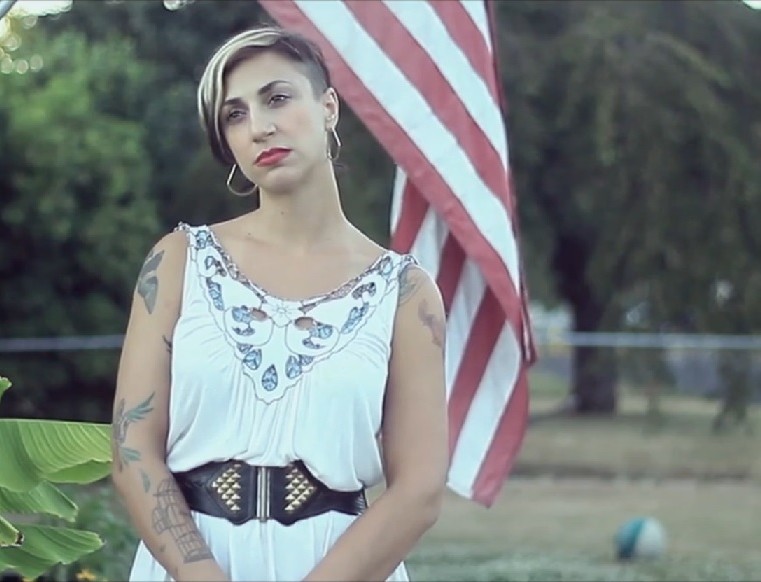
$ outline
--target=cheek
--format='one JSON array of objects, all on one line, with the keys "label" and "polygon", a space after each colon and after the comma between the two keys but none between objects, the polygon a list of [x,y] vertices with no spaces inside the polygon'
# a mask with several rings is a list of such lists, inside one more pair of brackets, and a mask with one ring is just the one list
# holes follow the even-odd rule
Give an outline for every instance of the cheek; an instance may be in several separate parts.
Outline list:
[{"label": "cheek", "polygon": [[305,103],[293,101],[290,105],[290,107],[284,107],[281,111],[284,117],[291,126],[296,127],[301,127],[305,128],[313,125],[314,121],[313,116],[314,118],[313,112]]},{"label": "cheek", "polygon": [[243,123],[239,123],[237,124],[233,124],[224,129],[223,136],[232,152],[236,155],[247,142],[250,141],[247,135],[247,130]]},{"label": "cheek", "polygon": [[242,132],[232,128],[223,129],[222,135],[223,143],[226,143],[227,147],[231,152],[236,163],[241,164],[241,157],[244,153],[243,147],[241,139]]},{"label": "cheek", "polygon": [[294,108],[285,115],[284,121],[287,125],[289,134],[299,136],[299,141],[316,146],[321,140],[321,122],[309,108]]}]

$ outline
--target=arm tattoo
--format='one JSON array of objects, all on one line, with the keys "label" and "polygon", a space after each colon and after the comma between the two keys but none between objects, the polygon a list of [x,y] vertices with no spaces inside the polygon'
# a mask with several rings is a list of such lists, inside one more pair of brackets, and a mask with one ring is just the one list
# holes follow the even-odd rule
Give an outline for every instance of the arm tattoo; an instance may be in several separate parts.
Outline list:
[{"label": "arm tattoo", "polygon": [[118,463],[118,468],[120,473],[130,462],[140,460],[141,456],[139,451],[125,446],[126,434],[130,424],[132,424],[146,417],[148,413],[152,411],[151,401],[155,395],[155,391],[144,401],[133,408],[125,412],[125,398],[120,399],[116,408],[112,429],[112,434],[114,454]]},{"label": "arm tattoo", "polygon": [[146,308],[149,314],[154,310],[158,293],[158,277],[156,272],[165,252],[163,250],[157,253],[151,252],[145,260],[138,277],[137,290],[138,294],[143,298]]},{"label": "arm tattoo", "polygon": [[141,469],[140,471],[142,482],[144,492],[149,492],[151,484],[150,480],[147,474]]},{"label": "arm tattoo", "polygon": [[171,340],[169,339],[164,335],[165,336],[162,336],[164,342],[168,353],[171,355],[172,353],[173,348],[173,344]]},{"label": "arm tattoo", "polygon": [[157,502],[152,515],[153,530],[158,534],[168,531],[179,549],[184,559],[185,564],[214,558],[197,529],[181,492],[177,486],[173,478],[167,478],[160,483],[155,494]]},{"label": "arm tattoo", "polygon": [[423,325],[430,330],[434,344],[443,350],[445,343],[445,336],[446,326],[445,321],[429,311],[427,300],[422,300],[418,308],[418,316]]},{"label": "arm tattoo", "polygon": [[401,305],[407,302],[416,292],[420,285],[420,278],[417,274],[414,263],[410,263],[404,267],[399,276],[399,289],[398,304]]}]

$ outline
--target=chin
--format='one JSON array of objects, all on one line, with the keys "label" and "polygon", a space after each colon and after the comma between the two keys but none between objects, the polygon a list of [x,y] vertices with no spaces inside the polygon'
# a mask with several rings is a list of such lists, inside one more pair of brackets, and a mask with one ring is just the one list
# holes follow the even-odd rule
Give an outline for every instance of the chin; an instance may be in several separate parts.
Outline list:
[{"label": "chin", "polygon": [[315,167],[308,169],[283,166],[278,168],[269,175],[260,184],[260,188],[266,192],[273,195],[287,195],[299,189],[307,182],[314,180],[319,180],[319,175]]},{"label": "chin", "polygon": [[298,189],[303,184],[305,180],[303,175],[295,176],[285,176],[271,177],[274,179],[265,180],[260,184],[260,188],[269,194],[278,196],[287,195]]}]

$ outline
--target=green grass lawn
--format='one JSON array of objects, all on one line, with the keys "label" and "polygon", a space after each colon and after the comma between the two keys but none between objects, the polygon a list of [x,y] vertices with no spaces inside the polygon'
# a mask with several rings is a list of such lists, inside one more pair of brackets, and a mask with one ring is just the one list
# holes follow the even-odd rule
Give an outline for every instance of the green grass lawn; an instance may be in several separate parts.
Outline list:
[{"label": "green grass lawn", "polygon": [[708,559],[684,560],[669,558],[648,564],[625,565],[613,563],[600,556],[580,556],[540,553],[514,552],[507,555],[480,553],[475,549],[458,547],[442,548],[438,551],[421,550],[407,563],[412,581],[487,581],[491,582],[538,581],[561,581],[565,582],[588,581],[600,582],[649,581],[657,582],[708,581],[755,581],[760,580],[759,565],[752,566]]},{"label": "green grass lawn", "polygon": [[[647,414],[647,403],[642,390],[621,389],[619,400],[619,412],[616,416],[587,418],[550,415],[534,422],[529,428],[515,471],[522,474],[575,476],[722,479],[751,479],[761,482],[761,411],[758,406],[750,408],[750,426],[755,428],[754,435],[738,429],[716,435],[712,430],[712,421],[718,409],[718,402],[668,394],[661,397],[661,416],[656,424]],[[564,384],[548,376],[537,374],[531,377],[531,413],[541,415],[556,409],[566,390]]]},{"label": "green grass lawn", "polygon": [[[662,422],[654,426],[647,416],[647,402],[639,390],[622,390],[619,416],[611,418],[548,416],[530,426],[514,472],[494,506],[488,510],[448,494],[442,517],[407,561],[414,580],[526,580],[599,581],[649,580],[658,581],[761,580],[761,430],[752,435],[740,430],[716,436],[710,429],[717,402],[666,395],[662,401]],[[612,540],[618,527],[629,518],[648,514],[660,520],[668,535],[668,551],[663,558],[649,562],[617,563]],[[565,386],[553,378],[538,376],[532,383],[532,412],[545,413],[555,409],[565,394]],[[757,407],[751,411],[751,423],[761,428]]]},{"label": "green grass lawn", "polygon": [[[487,510],[449,494],[442,516],[407,562],[412,576],[416,580],[704,580],[760,580],[761,574],[761,495],[758,487],[749,483],[703,483],[692,480],[667,482],[587,479],[517,478],[509,481],[496,505]],[[667,552],[664,558],[650,562],[617,563],[612,539],[619,525],[632,516],[650,515],[660,520],[667,532]]]}]

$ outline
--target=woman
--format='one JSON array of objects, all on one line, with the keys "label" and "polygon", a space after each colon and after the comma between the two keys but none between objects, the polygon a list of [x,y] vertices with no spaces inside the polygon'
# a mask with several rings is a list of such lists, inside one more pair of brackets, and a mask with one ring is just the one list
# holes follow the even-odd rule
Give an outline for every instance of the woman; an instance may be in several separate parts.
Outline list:
[{"label": "woman", "polygon": [[[258,209],[223,223],[193,227],[183,224],[158,242],[147,257],[138,279],[120,363],[114,405],[114,482],[141,538],[130,577],[134,580],[406,580],[404,557],[439,515],[448,461],[443,353],[444,313],[437,286],[412,258],[379,247],[350,224],[342,210],[332,163],[341,147],[336,131],[340,106],[319,48],[299,35],[268,27],[239,34],[217,50],[206,67],[198,89],[201,120],[215,157],[232,168],[227,186],[236,194],[252,193],[258,200]],[[386,488],[369,508],[363,491],[386,478]]]}]

